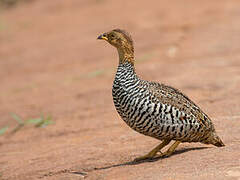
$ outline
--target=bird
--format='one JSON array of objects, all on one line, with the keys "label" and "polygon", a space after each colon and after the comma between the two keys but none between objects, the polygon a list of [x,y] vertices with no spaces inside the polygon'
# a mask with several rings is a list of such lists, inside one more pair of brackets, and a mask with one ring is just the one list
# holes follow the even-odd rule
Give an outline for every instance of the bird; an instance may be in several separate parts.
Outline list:
[{"label": "bird", "polygon": [[[202,111],[199,106],[194,103],[190,98],[177,89],[164,84],[141,79],[136,73],[135,67],[134,46],[132,38],[130,34],[124,30],[120,29],[114,29],[98,36],[97,39],[106,41],[117,49],[119,57],[119,63],[116,72],[112,88],[112,95],[114,104],[117,111],[120,116],[127,125],[134,130],[144,135],[152,137],[161,141],[162,142],[148,153],[133,160],[137,162],[165,156],[170,156],[175,150],[180,143],[189,142],[199,142],[205,144],[211,144],[218,147],[226,146],[217,134],[212,121],[207,114]],[[175,141],[165,152],[161,152],[162,148],[168,145],[171,141]]]}]

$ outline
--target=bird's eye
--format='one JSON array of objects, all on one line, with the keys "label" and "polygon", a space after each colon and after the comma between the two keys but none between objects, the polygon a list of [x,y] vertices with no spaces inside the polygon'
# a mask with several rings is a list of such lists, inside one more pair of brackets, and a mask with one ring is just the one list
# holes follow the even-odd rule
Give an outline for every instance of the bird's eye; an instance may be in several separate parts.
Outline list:
[{"label": "bird's eye", "polygon": [[115,38],[115,35],[113,34],[111,34],[111,38]]}]

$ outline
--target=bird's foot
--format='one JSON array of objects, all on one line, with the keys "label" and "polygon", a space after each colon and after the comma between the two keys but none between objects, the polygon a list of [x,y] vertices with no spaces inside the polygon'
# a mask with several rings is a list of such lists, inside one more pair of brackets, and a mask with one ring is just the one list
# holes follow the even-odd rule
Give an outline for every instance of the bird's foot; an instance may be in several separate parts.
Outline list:
[{"label": "bird's foot", "polygon": [[169,142],[172,140],[164,140],[164,141],[153,149],[147,154],[145,155],[134,159],[134,162],[137,162],[145,160],[150,160],[154,158],[157,153],[158,152],[164,147],[169,144]]},{"label": "bird's foot", "polygon": [[153,153],[151,152],[143,156],[141,156],[139,157],[134,159],[133,161],[135,162],[139,162],[145,160],[149,160],[153,159],[156,154],[157,153]]},{"label": "bird's foot", "polygon": [[180,143],[180,141],[176,141],[173,145],[171,145],[169,149],[163,153],[160,151],[159,151],[161,154],[155,157],[157,157],[158,158],[170,156],[175,150],[176,148]]},{"label": "bird's foot", "polygon": [[174,152],[171,152],[167,150],[168,151],[163,152],[163,153],[160,151],[161,154],[156,156],[156,158],[160,158],[169,156]]}]

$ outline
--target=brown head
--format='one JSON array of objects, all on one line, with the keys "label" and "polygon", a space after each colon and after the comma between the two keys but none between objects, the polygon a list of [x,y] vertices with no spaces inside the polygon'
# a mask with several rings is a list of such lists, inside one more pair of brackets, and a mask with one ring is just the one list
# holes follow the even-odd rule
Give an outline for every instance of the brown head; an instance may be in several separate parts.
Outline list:
[{"label": "brown head", "polygon": [[119,29],[114,29],[114,30],[101,34],[97,39],[105,40],[115,47],[117,48],[119,56],[119,63],[130,62],[133,66],[134,64],[134,51],[133,42],[131,37],[126,31]]}]

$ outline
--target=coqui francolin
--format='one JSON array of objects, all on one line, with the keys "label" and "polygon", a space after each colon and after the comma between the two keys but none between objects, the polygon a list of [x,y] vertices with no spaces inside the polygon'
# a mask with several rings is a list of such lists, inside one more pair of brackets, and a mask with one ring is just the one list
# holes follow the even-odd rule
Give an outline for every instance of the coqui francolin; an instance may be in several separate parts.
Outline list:
[{"label": "coqui francolin", "polygon": [[[114,30],[101,34],[97,39],[105,40],[118,49],[119,59],[119,63],[113,84],[112,91],[113,100],[117,111],[126,124],[136,131],[143,134],[157,139],[162,141],[161,143],[146,155],[136,158],[135,161],[139,161],[156,157],[168,156],[172,154],[178,145],[182,142],[198,142],[206,144],[212,144],[218,147],[224,146],[223,142],[216,133],[214,126],[211,120],[196,104],[180,91],[172,87],[154,82],[145,81],[139,78],[135,71],[134,64],[134,50],[133,41],[130,35],[126,31],[119,29],[114,29]],[[160,150],[173,140],[175,141],[169,148],[167,151],[162,153]],[[160,151],[160,155],[156,154]]]}]

